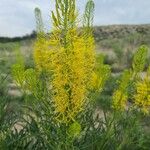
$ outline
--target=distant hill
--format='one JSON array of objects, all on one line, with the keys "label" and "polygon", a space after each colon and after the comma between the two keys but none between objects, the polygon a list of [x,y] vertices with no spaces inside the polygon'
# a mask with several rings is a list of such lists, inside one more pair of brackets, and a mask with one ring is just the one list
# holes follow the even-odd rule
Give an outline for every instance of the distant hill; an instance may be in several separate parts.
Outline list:
[{"label": "distant hill", "polygon": [[[133,35],[135,36],[137,35],[144,36],[142,35],[147,36],[149,37],[150,35],[150,24],[145,24],[147,25],[116,25],[100,26],[95,26],[94,29],[94,35],[97,43],[98,42],[104,40],[117,38],[118,39]],[[26,35],[22,37],[16,37],[12,38],[6,37],[0,37],[0,43],[13,42],[21,41],[23,40],[30,39],[34,39],[36,37],[36,33],[37,32],[33,31],[34,32],[28,35]]]},{"label": "distant hill", "polygon": [[36,38],[36,32],[34,31],[30,34],[28,34],[24,36],[20,37],[11,37],[13,38],[7,37],[0,37],[0,43],[14,42],[18,42],[26,40],[28,40]]},{"label": "distant hill", "polygon": [[114,25],[102,26],[98,26],[94,27],[94,33],[96,41],[98,41],[106,39],[119,38],[123,38],[127,36],[133,35],[137,35],[138,34],[142,36],[143,35],[150,36],[150,24],[145,24],[147,25]]}]

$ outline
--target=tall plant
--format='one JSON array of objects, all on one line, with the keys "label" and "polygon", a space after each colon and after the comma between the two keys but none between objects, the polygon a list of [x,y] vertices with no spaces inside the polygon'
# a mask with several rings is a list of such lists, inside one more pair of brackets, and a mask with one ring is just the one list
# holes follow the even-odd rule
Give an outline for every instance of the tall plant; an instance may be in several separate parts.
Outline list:
[{"label": "tall plant", "polygon": [[[92,30],[94,11],[94,4],[93,0],[88,0],[83,17],[83,27],[79,29],[78,14],[76,7],[76,0],[55,0],[55,13],[53,10],[51,15],[53,23],[52,31],[49,33],[45,33],[42,21],[41,13],[38,8],[35,9],[35,13],[37,25],[37,32],[38,30],[37,38],[34,49],[34,53],[35,69],[25,69],[24,64],[17,64],[12,67],[12,72],[17,84],[21,87],[23,92],[26,93],[27,97],[32,98],[28,95],[32,95],[33,108],[28,109],[31,111],[25,111],[26,115],[24,116],[29,116],[30,120],[26,119],[26,125],[23,129],[27,138],[21,138],[18,147],[26,143],[31,143],[27,146],[34,145],[37,141],[39,145],[35,145],[41,147],[57,149],[69,149],[73,148],[73,143],[76,138],[80,136],[83,129],[82,122],[84,122],[84,114],[92,101],[91,93],[95,93],[101,91],[110,71],[109,67],[104,65],[100,57],[98,62],[96,62],[95,49],[95,44],[93,36],[93,28]],[[37,137],[29,132],[29,128],[33,126],[32,122],[37,129],[35,133],[40,137]]]}]

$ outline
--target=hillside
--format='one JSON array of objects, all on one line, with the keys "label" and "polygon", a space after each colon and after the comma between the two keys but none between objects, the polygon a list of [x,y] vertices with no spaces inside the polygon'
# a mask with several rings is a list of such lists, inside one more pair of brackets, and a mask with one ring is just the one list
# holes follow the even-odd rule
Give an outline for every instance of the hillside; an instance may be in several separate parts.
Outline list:
[{"label": "hillside", "polygon": [[150,34],[150,24],[146,24],[148,25],[114,25],[102,26],[98,26],[94,27],[94,34],[97,42],[98,41],[106,39],[118,38],[122,38],[133,35],[137,35],[138,34],[142,36],[148,36],[149,38]]},{"label": "hillside", "polygon": [[[115,25],[99,26],[95,26],[94,29],[94,35],[97,43],[98,42],[103,40],[116,38],[118,39],[127,37],[132,36],[136,36],[140,35],[141,36],[145,36],[149,37],[150,35],[150,24],[145,24],[147,25]],[[29,39],[34,39],[36,36],[36,34],[34,30],[31,34],[20,37],[8,38],[10,37],[0,37],[0,43],[11,42],[21,41]]]}]

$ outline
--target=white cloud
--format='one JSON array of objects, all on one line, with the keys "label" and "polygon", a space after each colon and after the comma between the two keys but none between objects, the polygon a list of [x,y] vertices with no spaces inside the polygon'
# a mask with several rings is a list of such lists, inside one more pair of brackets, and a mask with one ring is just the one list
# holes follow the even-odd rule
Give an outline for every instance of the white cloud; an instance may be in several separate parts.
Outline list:
[{"label": "white cloud", "polygon": [[95,0],[96,4],[95,20],[95,24],[99,25],[102,24],[135,24],[150,23],[150,8],[149,10],[150,5],[150,1],[148,0],[105,0],[99,1],[101,0]]},{"label": "white cloud", "polygon": [[[0,0],[0,36],[20,36],[29,33],[33,30],[35,29],[35,27],[34,8],[38,6],[39,7],[41,8],[44,20],[46,27],[50,27],[50,12],[54,7],[54,0]],[[95,0],[96,7],[95,10],[95,17],[94,24],[97,25],[118,24],[133,24],[150,23],[150,0]],[[79,8],[79,12],[83,14],[84,7],[87,0],[77,0],[77,4]]]}]

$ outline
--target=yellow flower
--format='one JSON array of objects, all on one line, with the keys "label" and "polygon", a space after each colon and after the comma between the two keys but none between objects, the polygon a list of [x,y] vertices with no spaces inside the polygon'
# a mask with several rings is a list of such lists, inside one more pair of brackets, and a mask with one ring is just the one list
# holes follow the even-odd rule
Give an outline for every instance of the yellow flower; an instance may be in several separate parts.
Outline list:
[{"label": "yellow flower", "polygon": [[[53,93],[52,97],[54,104],[56,114],[58,114],[57,119],[61,121],[66,123],[70,121],[75,119],[75,118],[84,108],[85,101],[88,93],[88,87],[89,81],[92,76],[93,68],[94,64],[89,64],[93,62],[88,62],[88,57],[86,57],[87,52],[86,44],[84,40],[81,36],[77,36],[79,37],[71,40],[72,46],[69,45],[69,46],[65,48],[61,47],[59,51],[58,49],[56,55],[57,55],[56,59],[53,59],[53,55],[49,58],[54,61],[48,65],[52,66],[49,68],[53,68],[52,73],[53,71],[53,79],[51,83],[52,85],[52,89]],[[87,70],[88,69],[90,69],[91,70],[88,74]],[[87,69],[88,63],[89,65]],[[93,49],[90,50],[93,51]],[[86,79],[88,78],[89,80]]]},{"label": "yellow flower", "polygon": [[[56,3],[56,8],[57,12],[56,15],[52,12],[53,26],[52,34],[48,35],[51,37],[42,36],[38,38],[35,45],[34,54],[34,59],[36,64],[36,68],[40,71],[38,72],[46,71],[48,74],[51,73],[50,86],[51,86],[53,107],[54,107],[56,120],[63,123],[68,123],[73,120],[75,120],[76,116],[84,109],[87,99],[89,91],[90,86],[92,81],[92,76],[94,72],[95,62],[95,55],[94,51],[95,47],[92,32],[88,33],[80,32],[79,34],[76,20],[76,16],[77,18],[75,7],[75,0],[68,0],[68,12],[64,12],[63,10],[57,9],[62,7],[62,3],[58,1]],[[60,17],[64,18],[65,25],[62,21],[61,23]],[[65,8],[66,6],[65,1],[64,6]]]},{"label": "yellow flower", "polygon": [[119,86],[117,90],[115,90],[115,91],[112,98],[113,102],[112,107],[116,110],[122,111],[125,110],[128,98],[128,89],[127,91],[130,81],[130,79],[132,75],[130,71],[129,70],[125,70],[122,75],[121,80],[119,82]]},{"label": "yellow flower", "polygon": [[148,77],[149,76],[146,76],[143,81],[137,83],[136,86],[136,93],[134,97],[135,106],[139,107],[143,113],[144,112],[146,114],[150,113],[149,112],[150,106],[150,81]]},{"label": "yellow flower", "polygon": [[127,97],[128,99],[127,95],[120,90],[116,90],[113,95],[113,108],[117,110],[125,110],[127,101]]},{"label": "yellow flower", "polygon": [[[93,1],[90,0],[86,8],[86,12],[84,26],[86,30],[79,31],[77,24],[77,12],[75,6],[76,0],[63,0],[61,1],[56,1],[56,13],[52,12],[53,27],[51,33],[48,34],[44,33],[42,20],[41,15],[39,9],[36,9],[36,13],[38,32],[37,39],[34,48],[34,60],[36,69],[24,71],[24,68],[16,66],[14,70],[20,70],[21,74],[22,74],[21,79],[17,77],[18,82],[23,81],[23,78],[25,78],[28,87],[34,94],[38,99],[39,93],[40,93],[40,96],[45,96],[39,92],[43,87],[51,91],[47,93],[51,93],[50,97],[45,97],[41,99],[46,100],[51,98],[51,102],[54,112],[54,117],[59,123],[63,123],[68,124],[72,121],[74,121],[81,111],[85,110],[86,103],[88,103],[88,98],[89,90],[93,89],[95,85],[92,85],[93,79],[93,75],[95,71],[95,51],[94,53],[95,45],[91,27],[92,23],[93,10],[94,8]],[[40,75],[43,75],[44,72],[46,75],[46,84],[43,85],[43,82]],[[15,76],[20,76],[18,71],[16,72],[14,71]],[[100,80],[97,84],[101,84]],[[38,79],[41,81],[39,83]],[[97,77],[100,78],[100,76]]]}]

